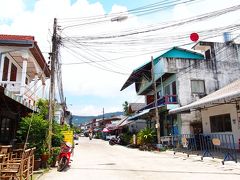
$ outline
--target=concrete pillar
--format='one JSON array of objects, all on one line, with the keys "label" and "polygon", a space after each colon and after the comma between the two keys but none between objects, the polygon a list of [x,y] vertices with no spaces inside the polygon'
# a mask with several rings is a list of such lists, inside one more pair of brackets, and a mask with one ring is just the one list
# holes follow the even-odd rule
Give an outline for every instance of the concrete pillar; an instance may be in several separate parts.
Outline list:
[{"label": "concrete pillar", "polygon": [[20,95],[23,96],[24,94],[26,84],[25,83],[27,71],[27,60],[25,59],[24,58],[22,67],[22,71],[21,75],[22,73],[21,84]]},{"label": "concrete pillar", "polygon": [[10,59],[9,58],[9,63],[8,72],[7,81],[10,81],[11,69],[12,63]]},{"label": "concrete pillar", "polygon": [[37,97],[36,93],[37,89],[38,76],[36,73],[35,77],[34,86],[33,98],[35,102]]},{"label": "concrete pillar", "polygon": [[185,134],[190,134],[191,133],[190,128],[190,122],[188,121],[182,121],[182,132],[180,133]]},{"label": "concrete pillar", "polygon": [[5,54],[0,53],[0,81],[2,81],[2,79],[4,64]]},{"label": "concrete pillar", "polygon": [[45,96],[45,89],[46,85],[44,84],[42,84],[42,98],[46,97]]}]

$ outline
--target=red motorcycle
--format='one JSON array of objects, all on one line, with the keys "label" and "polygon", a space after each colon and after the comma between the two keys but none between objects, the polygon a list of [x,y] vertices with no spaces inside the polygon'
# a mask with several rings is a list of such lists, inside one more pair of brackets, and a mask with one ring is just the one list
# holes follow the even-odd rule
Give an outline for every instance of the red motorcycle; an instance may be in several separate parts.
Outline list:
[{"label": "red motorcycle", "polygon": [[70,144],[66,143],[61,147],[61,151],[59,155],[58,161],[58,165],[57,169],[58,171],[62,171],[68,166],[69,166],[71,154],[72,152],[72,148]]}]

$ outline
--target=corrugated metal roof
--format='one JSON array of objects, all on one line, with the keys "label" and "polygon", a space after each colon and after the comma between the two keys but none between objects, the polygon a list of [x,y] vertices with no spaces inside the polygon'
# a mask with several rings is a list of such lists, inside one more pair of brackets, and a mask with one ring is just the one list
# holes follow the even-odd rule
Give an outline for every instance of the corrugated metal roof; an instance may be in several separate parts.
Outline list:
[{"label": "corrugated metal roof", "polygon": [[170,114],[178,113],[193,109],[195,109],[207,107],[214,105],[219,104],[230,102],[237,98],[240,98],[240,79],[239,79],[228,85],[206,96],[194,102],[184,106],[169,111]]},{"label": "corrugated metal roof", "polygon": [[173,58],[188,59],[200,59],[198,60],[204,59],[204,56],[201,54],[196,52],[181,48],[177,47],[174,47],[168,51],[160,56],[160,57]]},{"label": "corrugated metal roof", "polygon": [[136,81],[141,77],[140,75],[147,70],[149,70],[151,67],[151,63],[146,63],[146,64],[142,66],[138,69],[134,70],[129,77],[122,87],[120,91],[124,90],[124,89],[132,84]]}]

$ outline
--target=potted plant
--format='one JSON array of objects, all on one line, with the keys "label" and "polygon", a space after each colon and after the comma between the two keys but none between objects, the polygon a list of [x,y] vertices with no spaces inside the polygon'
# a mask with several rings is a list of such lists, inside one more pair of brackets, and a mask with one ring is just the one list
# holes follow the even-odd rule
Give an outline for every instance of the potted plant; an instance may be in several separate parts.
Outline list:
[{"label": "potted plant", "polygon": [[51,167],[55,167],[57,159],[60,153],[61,149],[60,147],[53,147],[51,150],[51,155],[48,161],[48,163]]},{"label": "potted plant", "polygon": [[49,150],[45,144],[44,144],[41,149],[42,154],[41,155],[41,160],[43,161],[47,161],[50,155],[50,154]]}]

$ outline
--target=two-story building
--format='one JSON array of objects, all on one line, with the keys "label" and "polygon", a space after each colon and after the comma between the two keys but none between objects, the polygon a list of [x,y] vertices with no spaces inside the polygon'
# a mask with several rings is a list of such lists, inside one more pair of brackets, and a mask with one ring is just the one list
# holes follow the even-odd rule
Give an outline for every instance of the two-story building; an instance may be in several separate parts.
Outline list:
[{"label": "two-story building", "polygon": [[45,84],[46,78],[50,77],[50,71],[48,65],[45,60],[33,36],[4,35],[0,35],[0,99],[1,97],[0,106],[0,143],[9,143],[14,140],[16,136],[16,132],[20,119],[28,114],[28,113],[36,111],[35,104],[39,97],[39,93],[43,98],[45,95]]},{"label": "two-story building", "polygon": [[153,119],[155,118],[154,111],[155,106],[154,99],[154,92],[151,69],[153,68],[155,82],[156,81],[158,97],[157,103],[159,111],[161,130],[161,136],[182,133],[197,133],[202,132],[202,126],[201,119],[198,112],[192,112],[187,114],[169,115],[168,111],[177,107],[185,105],[197,100],[233,81],[237,79],[240,71],[237,51],[238,45],[230,43],[219,43],[203,42],[201,41],[194,46],[194,50],[201,50],[203,53],[200,53],[176,47],[169,50],[153,60],[154,67],[152,67],[152,63],[149,62],[132,72],[132,73],[121,89],[122,90],[135,82],[136,91],[138,95],[144,95],[146,100],[146,107],[142,108],[137,114],[129,119],[134,119],[143,118],[154,124]]}]

